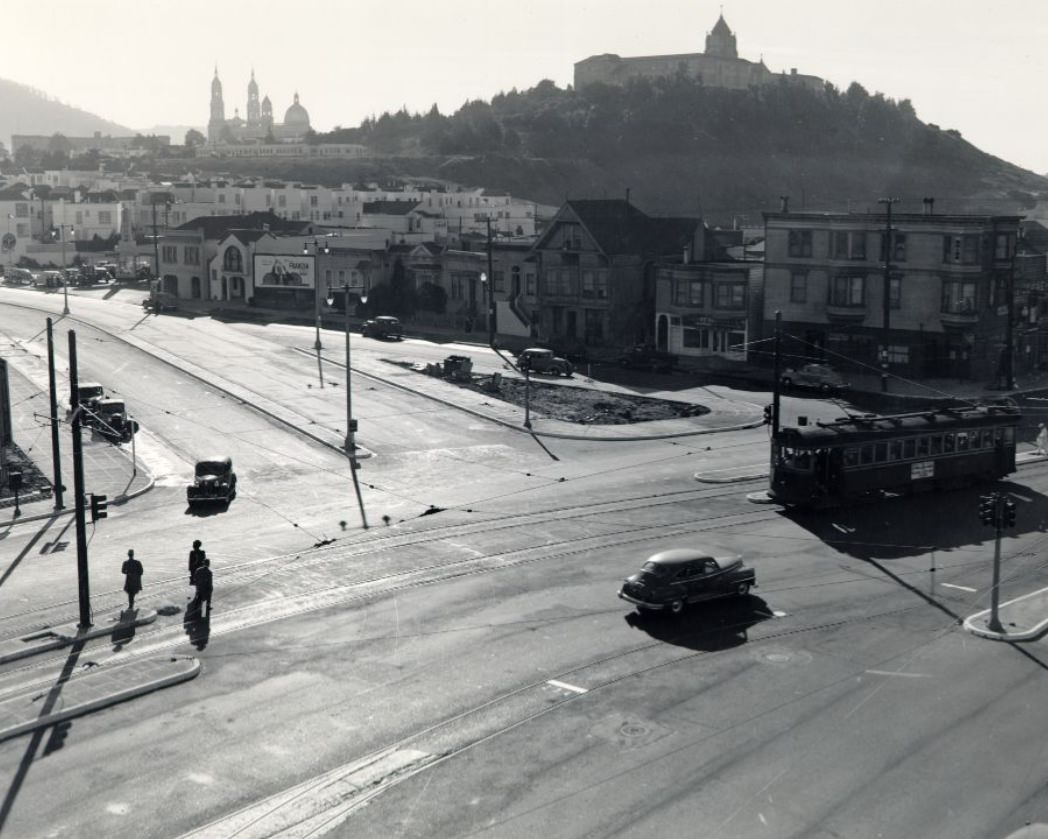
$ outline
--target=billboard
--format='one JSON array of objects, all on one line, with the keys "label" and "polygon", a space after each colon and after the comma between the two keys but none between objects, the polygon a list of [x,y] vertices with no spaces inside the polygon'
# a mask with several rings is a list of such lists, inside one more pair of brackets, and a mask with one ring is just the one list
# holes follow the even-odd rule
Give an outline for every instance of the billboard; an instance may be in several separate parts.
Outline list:
[{"label": "billboard", "polygon": [[254,259],[255,288],[315,288],[315,257],[310,255],[272,254],[255,254]]}]

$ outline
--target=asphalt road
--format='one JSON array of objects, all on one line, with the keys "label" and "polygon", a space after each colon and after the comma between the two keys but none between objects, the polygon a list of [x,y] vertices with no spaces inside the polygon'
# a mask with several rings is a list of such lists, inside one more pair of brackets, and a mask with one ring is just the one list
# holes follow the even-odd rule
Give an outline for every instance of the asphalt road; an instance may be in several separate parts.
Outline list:
[{"label": "asphalt road", "polygon": [[[374,457],[365,462],[368,509],[413,512],[446,498],[438,515],[400,515],[392,526],[340,531],[335,543],[316,549],[236,500],[228,512],[190,525],[223,523],[205,539],[228,549],[207,634],[183,625],[181,613],[165,614],[119,649],[100,641],[80,656],[92,659],[191,652],[204,663],[194,681],[78,719],[64,732],[17,738],[0,747],[0,777],[8,779],[0,820],[3,836],[233,836],[310,835],[391,837],[642,836],[655,832],[733,837],[998,837],[1044,815],[1045,643],[1007,646],[961,632],[958,621],[987,604],[992,545],[977,520],[977,490],[893,502],[820,516],[792,516],[744,500],[761,482],[709,485],[692,480],[698,464],[730,471],[761,459],[761,429],[687,441],[611,444],[555,441],[542,448],[528,438],[373,385],[353,391]],[[242,438],[252,491],[316,529],[341,509],[322,498],[335,482],[315,480],[322,497],[291,498],[310,485],[309,468],[288,477],[264,465],[338,456],[219,399],[134,355],[128,368],[144,372],[126,399],[153,405],[157,458],[195,448],[200,434]],[[750,597],[690,611],[678,619],[639,619],[614,593],[648,553],[673,544],[701,544],[746,557],[760,584]],[[184,351],[201,363],[219,351],[250,354],[282,400],[317,398],[293,356],[280,351],[292,330],[195,323]],[[183,547],[191,538],[174,486],[153,491],[106,523],[115,540],[154,533],[156,544],[171,544],[178,571],[146,588],[144,606],[184,602]],[[1048,473],[1040,464],[1017,473],[1011,488],[1022,496],[1018,528],[1004,545],[1004,596],[1048,585],[1043,562]],[[0,684],[62,671],[66,657],[52,656],[0,672]],[[172,398],[194,399],[207,421],[167,416],[164,405]],[[149,338],[178,344],[170,321]],[[99,308],[98,320],[111,329],[123,322]],[[59,601],[38,578],[35,597]],[[0,603],[17,584],[14,574],[0,591]]]}]

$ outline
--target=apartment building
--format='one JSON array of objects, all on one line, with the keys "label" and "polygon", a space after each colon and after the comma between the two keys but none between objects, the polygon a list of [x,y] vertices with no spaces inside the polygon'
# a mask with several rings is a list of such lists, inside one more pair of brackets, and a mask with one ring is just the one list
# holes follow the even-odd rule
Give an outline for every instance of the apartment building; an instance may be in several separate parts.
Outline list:
[{"label": "apartment building", "polygon": [[782,212],[765,214],[765,259],[762,294],[762,334],[774,335],[775,313],[780,311],[784,350],[795,360],[822,360],[855,370],[882,371],[914,378],[950,378],[994,380],[1002,375],[1009,307],[1013,305],[1016,244],[1020,216],[936,214],[932,199],[925,199],[922,212],[876,213],[842,213]]}]

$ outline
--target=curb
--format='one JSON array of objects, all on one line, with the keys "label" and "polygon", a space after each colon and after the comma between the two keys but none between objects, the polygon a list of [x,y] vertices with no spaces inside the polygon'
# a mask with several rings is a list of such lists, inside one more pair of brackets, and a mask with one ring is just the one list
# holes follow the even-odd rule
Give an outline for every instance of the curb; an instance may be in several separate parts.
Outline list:
[{"label": "curb", "polygon": [[[962,625],[965,630],[975,635],[989,639],[1008,642],[1032,640],[1040,636],[1048,627],[1048,617],[1030,628],[1019,632],[997,632],[989,629],[985,624],[992,610],[984,610],[970,616],[964,620]],[[1043,596],[1048,592],[1048,588],[1032,592],[999,605],[999,612],[1008,606],[1036,596]]]},{"label": "curb", "polygon": [[[159,689],[177,684],[194,678],[199,674],[201,667],[199,660],[193,657],[171,657],[168,662],[182,666],[174,673],[125,688],[118,688],[100,697],[64,706],[54,713],[39,716],[0,730],[0,742],[40,728],[45,728],[73,717],[80,716]],[[141,662],[129,662],[96,672],[80,677],[84,679],[94,679],[109,675],[109,670],[118,670],[122,667],[141,665]],[[0,709],[5,704],[12,704],[23,697],[16,697],[0,704]],[[34,691],[33,701],[39,698],[39,692]]]},{"label": "curb", "polygon": [[153,610],[142,610],[130,625],[117,619],[104,626],[96,625],[82,631],[77,624],[65,624],[59,627],[45,626],[20,637],[0,642],[0,665],[67,646],[82,640],[87,640],[110,635],[121,627],[130,626],[140,626],[152,623],[157,619],[157,612]]}]

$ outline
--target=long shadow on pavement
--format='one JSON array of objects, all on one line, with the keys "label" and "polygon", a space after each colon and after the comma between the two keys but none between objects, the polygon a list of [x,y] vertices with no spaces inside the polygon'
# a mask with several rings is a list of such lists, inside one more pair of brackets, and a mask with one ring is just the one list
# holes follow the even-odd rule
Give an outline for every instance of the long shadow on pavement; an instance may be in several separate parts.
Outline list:
[{"label": "long shadow on pavement", "polygon": [[648,615],[633,612],[624,616],[627,624],[646,633],[656,640],[690,649],[712,652],[739,646],[747,642],[749,628],[774,616],[764,599],[751,594],[743,597],[731,597],[691,605],[678,615],[663,614],[659,613]]}]

